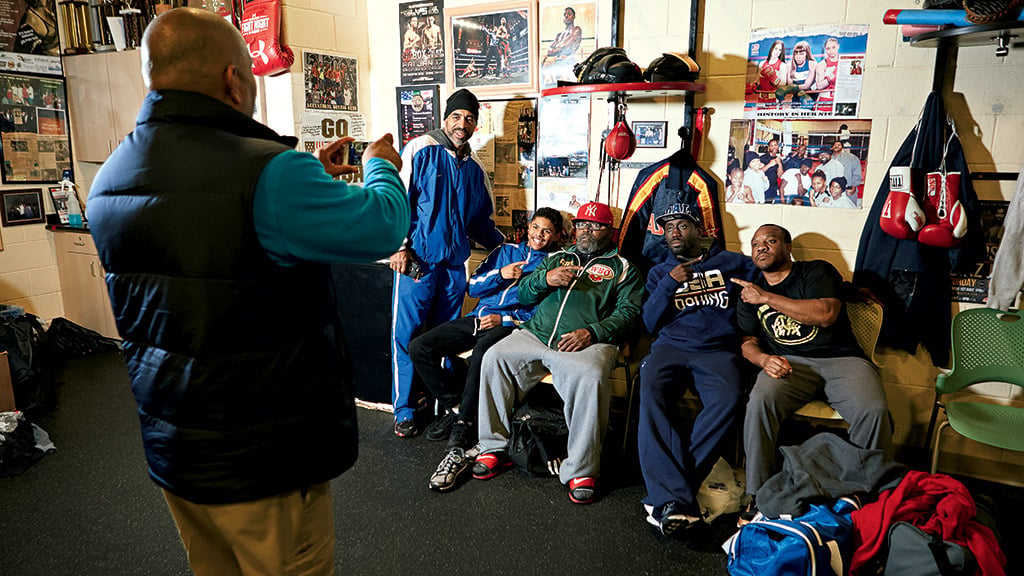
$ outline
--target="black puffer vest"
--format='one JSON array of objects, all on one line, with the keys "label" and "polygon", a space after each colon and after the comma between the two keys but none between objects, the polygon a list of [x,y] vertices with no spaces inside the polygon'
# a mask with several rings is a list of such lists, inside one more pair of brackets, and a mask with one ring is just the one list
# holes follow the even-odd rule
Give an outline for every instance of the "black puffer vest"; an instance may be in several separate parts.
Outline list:
[{"label": "black puffer vest", "polygon": [[350,467],[357,455],[357,435],[354,405],[328,266],[314,263],[285,268],[274,263],[259,243],[252,219],[254,188],[267,161],[296,144],[216,100],[193,92],[161,91],[148,93],[135,128],[98,172],[90,194],[87,213],[106,278],[140,416],[145,450],[153,480],[174,494],[196,503],[226,503],[253,500],[329,480]]}]

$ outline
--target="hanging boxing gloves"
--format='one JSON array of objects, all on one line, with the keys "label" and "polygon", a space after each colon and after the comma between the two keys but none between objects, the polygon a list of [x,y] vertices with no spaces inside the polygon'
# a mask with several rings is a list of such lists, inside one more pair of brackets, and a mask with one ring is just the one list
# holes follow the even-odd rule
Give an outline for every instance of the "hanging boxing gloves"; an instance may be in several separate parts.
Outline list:
[{"label": "hanging boxing gloves", "polygon": [[253,62],[253,73],[258,76],[275,75],[287,72],[294,62],[294,55],[290,48],[282,44],[280,39],[281,25],[281,0],[253,0],[245,3],[241,25],[241,32],[247,43]]},{"label": "hanging boxing gloves", "polygon": [[890,190],[882,210],[880,218],[880,226],[884,232],[902,240],[908,240],[913,239],[925,224],[926,215],[919,205],[913,193],[910,167],[894,167],[889,168],[889,180]]},{"label": "hanging boxing gloves", "polygon": [[943,248],[951,248],[957,245],[966,234],[968,225],[966,211],[959,200],[960,183],[961,173],[932,172],[926,175],[926,191],[923,201],[923,209],[926,216],[926,223],[917,236],[922,244]]}]

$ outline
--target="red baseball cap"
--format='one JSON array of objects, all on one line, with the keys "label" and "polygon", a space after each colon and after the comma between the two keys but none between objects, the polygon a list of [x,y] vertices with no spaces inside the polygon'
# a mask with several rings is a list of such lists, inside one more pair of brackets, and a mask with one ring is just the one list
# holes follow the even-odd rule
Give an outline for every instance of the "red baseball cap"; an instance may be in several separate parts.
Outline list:
[{"label": "red baseball cap", "polygon": [[581,206],[575,219],[573,219],[573,223],[580,221],[588,221],[595,222],[607,225],[611,227],[614,226],[614,218],[611,210],[609,206],[605,204],[597,202],[591,202]]}]

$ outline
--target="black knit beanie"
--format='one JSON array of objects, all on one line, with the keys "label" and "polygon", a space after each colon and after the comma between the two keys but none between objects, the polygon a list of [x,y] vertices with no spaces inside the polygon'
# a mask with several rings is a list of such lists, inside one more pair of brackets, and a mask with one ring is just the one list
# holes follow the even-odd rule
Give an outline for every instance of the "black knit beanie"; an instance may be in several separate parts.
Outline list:
[{"label": "black knit beanie", "polygon": [[479,102],[477,98],[473,93],[466,89],[460,89],[449,96],[446,103],[446,108],[444,114],[445,119],[456,110],[467,110],[471,112],[475,118],[478,117],[479,109]]}]

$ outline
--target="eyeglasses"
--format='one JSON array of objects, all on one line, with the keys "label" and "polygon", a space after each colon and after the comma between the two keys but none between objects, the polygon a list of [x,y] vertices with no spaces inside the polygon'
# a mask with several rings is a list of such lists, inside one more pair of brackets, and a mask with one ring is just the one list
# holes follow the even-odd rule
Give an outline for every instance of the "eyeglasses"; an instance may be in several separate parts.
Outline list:
[{"label": "eyeglasses", "polygon": [[595,222],[583,221],[574,222],[574,228],[578,230],[583,230],[598,231],[607,229],[609,226],[605,224]]}]

